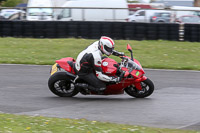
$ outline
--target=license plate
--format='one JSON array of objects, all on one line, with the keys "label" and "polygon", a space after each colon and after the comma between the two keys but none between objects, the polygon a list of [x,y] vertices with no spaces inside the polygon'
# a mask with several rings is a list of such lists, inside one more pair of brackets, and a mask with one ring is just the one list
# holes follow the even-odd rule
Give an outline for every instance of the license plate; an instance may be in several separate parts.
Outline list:
[{"label": "license plate", "polygon": [[56,71],[57,73],[58,68],[57,67],[57,63],[55,63],[52,67],[51,71],[51,75],[53,75]]}]

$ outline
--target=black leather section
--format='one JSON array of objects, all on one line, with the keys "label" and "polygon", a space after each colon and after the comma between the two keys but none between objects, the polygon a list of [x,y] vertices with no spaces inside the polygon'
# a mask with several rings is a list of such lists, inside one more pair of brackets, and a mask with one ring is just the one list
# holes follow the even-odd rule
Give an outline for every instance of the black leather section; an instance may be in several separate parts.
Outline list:
[{"label": "black leather section", "polygon": [[75,67],[75,63],[72,61],[67,61],[67,63],[71,66],[75,73],[77,73],[77,71]]}]

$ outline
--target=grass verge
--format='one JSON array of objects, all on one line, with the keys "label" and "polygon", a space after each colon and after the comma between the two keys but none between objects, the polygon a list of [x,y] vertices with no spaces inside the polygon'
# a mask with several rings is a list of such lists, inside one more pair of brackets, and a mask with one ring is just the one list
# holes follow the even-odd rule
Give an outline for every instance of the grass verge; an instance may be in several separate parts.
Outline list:
[{"label": "grass verge", "polygon": [[[67,39],[45,39],[13,38],[0,38],[0,63],[29,64],[36,64],[40,65],[47,64],[54,64],[54,61],[61,58],[70,56],[71,57],[76,58],[79,52],[80,52],[96,40],[86,39],[75,39],[71,38]],[[143,67],[148,68],[182,69],[195,70],[200,70],[200,43],[188,42],[164,41],[160,40],[156,41],[145,41],[123,40],[116,40],[115,43],[116,43],[115,48],[116,50],[125,52],[126,55],[129,55],[129,53],[126,49],[126,44],[128,43],[132,46],[135,58],[139,60],[143,66]],[[115,57],[110,57],[115,59],[119,61],[119,58]]]},{"label": "grass verge", "polygon": [[[114,133],[127,133],[131,132],[138,133],[200,133],[196,131],[190,131],[170,129],[162,129],[145,127],[128,125],[115,124],[109,123],[105,123],[94,121],[88,121],[84,119],[75,120],[71,119],[51,118],[39,116],[38,117],[17,115],[7,114],[0,114],[0,133],[6,133],[10,132],[15,133],[31,132],[42,133],[49,133],[53,132],[58,133]],[[83,49],[96,40],[84,39],[40,39],[4,38],[0,38],[0,63],[31,64],[36,64],[40,65],[47,64],[54,64],[54,61],[61,58],[70,56],[71,57],[76,58],[79,52],[81,52]],[[200,70],[200,43],[165,41],[160,40],[158,41],[144,41],[122,40],[116,40],[116,50],[125,52],[126,56],[130,54],[126,49],[126,44],[129,43],[133,48],[135,58],[139,60],[144,67],[149,68],[156,68],[179,69],[183,69]],[[119,61],[118,57],[111,57],[114,58]]]},{"label": "grass verge", "polygon": [[92,121],[88,121],[84,119],[74,119],[58,118],[54,118],[38,116],[26,116],[22,115],[4,114],[0,113],[0,132],[5,133],[22,133],[26,132],[37,133],[200,133],[200,132],[196,131],[191,131],[172,129],[165,129],[153,128],[138,126],[126,125],[120,124],[116,124],[105,122]]}]

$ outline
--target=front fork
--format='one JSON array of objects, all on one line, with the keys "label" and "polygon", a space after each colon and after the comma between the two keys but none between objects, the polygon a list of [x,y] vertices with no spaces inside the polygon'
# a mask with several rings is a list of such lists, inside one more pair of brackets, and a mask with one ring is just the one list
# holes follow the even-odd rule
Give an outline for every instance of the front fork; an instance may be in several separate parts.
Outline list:
[{"label": "front fork", "polygon": [[146,76],[142,76],[141,78],[134,80],[134,83],[133,83],[138,90],[142,90],[141,82],[147,79],[147,77]]}]

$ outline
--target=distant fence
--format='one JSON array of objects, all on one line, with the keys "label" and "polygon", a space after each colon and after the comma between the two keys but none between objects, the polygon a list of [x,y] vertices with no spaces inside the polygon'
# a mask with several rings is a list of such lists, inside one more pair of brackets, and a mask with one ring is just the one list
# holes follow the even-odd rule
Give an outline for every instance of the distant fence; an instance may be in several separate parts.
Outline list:
[{"label": "distant fence", "polygon": [[184,27],[184,40],[187,41],[196,42],[200,42],[200,24],[185,24]]},{"label": "distant fence", "polygon": [[[101,35],[109,36],[115,39],[120,39],[143,40],[156,40],[160,39],[167,40],[174,40],[179,41],[179,24],[171,23],[143,23],[121,22],[104,22],[84,21],[0,21],[0,37],[20,37],[43,38],[66,38],[73,37],[77,38],[79,37],[83,38],[96,39],[100,38]],[[191,28],[186,28],[186,36],[188,41],[190,41],[190,37],[189,37],[191,32],[194,34],[197,32],[195,28],[190,27]],[[191,31],[191,29],[194,29],[196,32]]]}]

